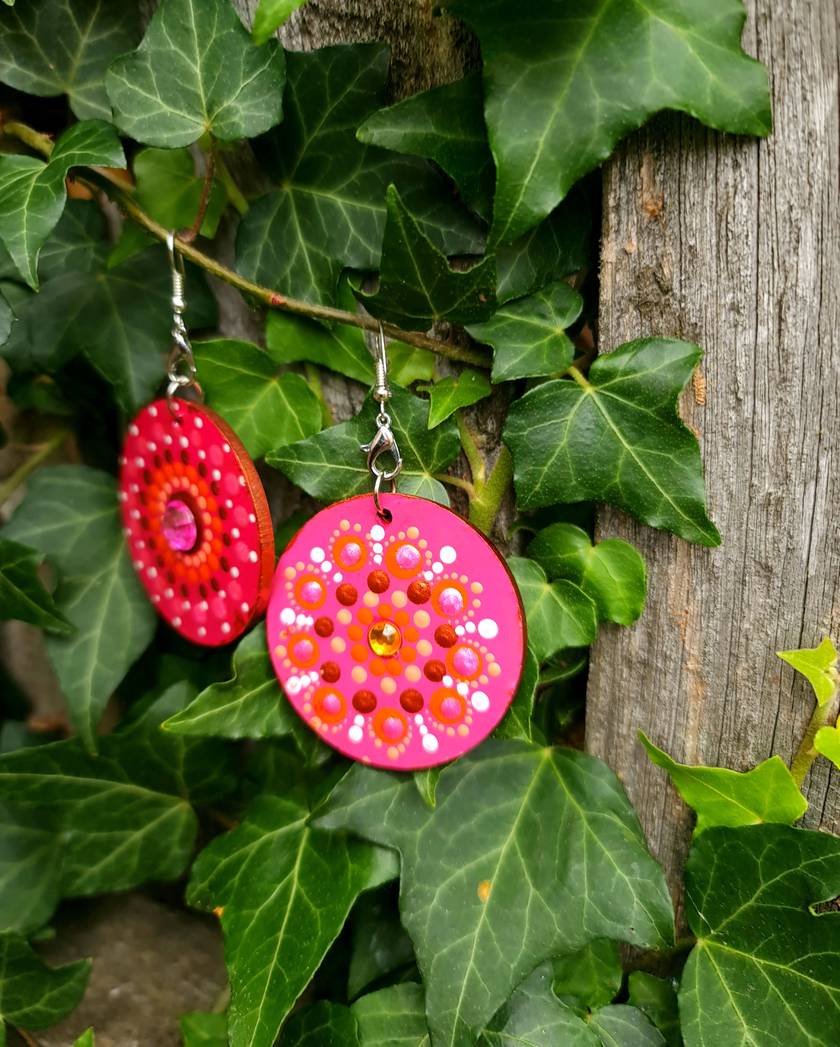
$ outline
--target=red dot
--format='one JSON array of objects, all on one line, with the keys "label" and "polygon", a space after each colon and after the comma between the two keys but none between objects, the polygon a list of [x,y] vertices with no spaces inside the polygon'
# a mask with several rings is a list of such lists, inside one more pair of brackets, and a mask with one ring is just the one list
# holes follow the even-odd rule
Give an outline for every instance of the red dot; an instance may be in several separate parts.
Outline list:
[{"label": "red dot", "polygon": [[419,580],[415,580],[409,586],[407,590],[407,594],[410,600],[416,604],[422,604],[429,600],[431,593],[429,585],[425,581]]},{"label": "red dot", "polygon": [[424,668],[424,673],[429,680],[436,682],[441,680],[445,674],[445,666],[440,660],[432,660],[427,663]]},{"label": "red dot", "polygon": [[377,702],[374,694],[368,690],[358,690],[351,701],[356,710],[362,713],[368,713],[373,711],[376,707]]},{"label": "red dot", "polygon": [[454,628],[448,624],[444,624],[437,628],[434,635],[436,642],[441,646],[447,648],[451,647],[456,643],[457,635]]},{"label": "red dot", "polygon": [[405,710],[410,713],[418,713],[423,706],[423,698],[420,692],[415,689],[411,688],[402,692],[400,696],[400,703]]},{"label": "red dot", "polygon": [[370,590],[376,593],[381,593],[386,591],[390,585],[390,580],[386,572],[382,570],[375,570],[370,573],[367,580],[367,583]]},{"label": "red dot", "polygon": [[336,597],[341,604],[345,606],[349,606],[355,603],[358,597],[357,589],[349,583],[342,583],[336,591]]},{"label": "red dot", "polygon": [[332,683],[338,680],[340,676],[340,669],[336,662],[325,662],[321,669],[321,676],[326,681]]},{"label": "red dot", "polygon": [[334,627],[330,618],[326,617],[320,617],[315,621],[314,626],[315,632],[322,637],[327,637],[332,634]]}]

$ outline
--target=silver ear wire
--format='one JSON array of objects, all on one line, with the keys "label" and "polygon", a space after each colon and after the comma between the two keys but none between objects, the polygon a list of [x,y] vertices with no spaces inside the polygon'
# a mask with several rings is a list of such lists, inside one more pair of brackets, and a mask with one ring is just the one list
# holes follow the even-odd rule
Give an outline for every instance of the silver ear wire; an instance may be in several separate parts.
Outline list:
[{"label": "silver ear wire", "polygon": [[171,303],[173,318],[171,331],[172,345],[168,360],[167,370],[168,382],[166,396],[171,411],[176,414],[173,399],[179,390],[189,388],[194,390],[199,401],[203,402],[203,391],[197,379],[197,370],[191,345],[183,316],[186,306],[184,286],[185,282],[185,271],[183,257],[175,249],[175,232],[170,230],[166,238],[172,284]]},{"label": "silver ear wire", "polygon": [[[377,513],[384,520],[390,522],[391,516],[390,511],[382,506],[380,496],[383,482],[390,483],[392,494],[396,489],[396,478],[402,470],[403,463],[395,435],[391,427],[391,419],[385,407],[391,395],[388,379],[388,363],[383,326],[379,323],[378,339],[374,355],[375,369],[375,377],[372,392],[373,398],[380,404],[376,420],[378,428],[376,434],[369,443],[361,446],[361,450],[367,453],[367,465],[374,479],[373,495]],[[384,455],[390,455],[392,464],[389,468],[380,464],[379,459]]]}]

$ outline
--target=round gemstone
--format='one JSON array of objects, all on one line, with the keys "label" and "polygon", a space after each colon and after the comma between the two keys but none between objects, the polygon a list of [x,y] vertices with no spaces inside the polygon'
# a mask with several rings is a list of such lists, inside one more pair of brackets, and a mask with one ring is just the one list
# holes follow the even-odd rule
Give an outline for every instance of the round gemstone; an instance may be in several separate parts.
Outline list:
[{"label": "round gemstone", "polygon": [[383,720],[381,728],[383,736],[392,741],[398,741],[403,737],[404,731],[404,726],[402,721],[396,716],[388,716]]},{"label": "round gemstone", "polygon": [[449,721],[455,720],[460,717],[462,710],[462,705],[456,697],[445,697],[440,704],[440,714],[443,719]]},{"label": "round gemstone", "polygon": [[390,582],[389,578],[386,572],[382,570],[374,570],[368,577],[368,586],[371,591],[376,593],[380,593],[384,592],[388,589]]},{"label": "round gemstone", "polygon": [[317,604],[321,598],[323,590],[321,584],[315,580],[305,582],[301,589],[301,596],[304,603],[311,605]]},{"label": "round gemstone", "polygon": [[358,595],[356,588],[352,585],[348,583],[342,583],[336,591],[336,598],[343,606],[350,606],[356,602]]},{"label": "round gemstone", "polygon": [[407,594],[412,603],[419,604],[425,603],[429,599],[431,591],[427,582],[420,580],[415,580],[409,586],[407,590]]},{"label": "round gemstone", "polygon": [[474,675],[477,671],[479,667],[479,660],[477,652],[471,647],[465,646],[460,648],[455,652],[452,663],[457,673],[462,676],[469,677]]},{"label": "round gemstone", "polygon": [[462,595],[460,591],[453,587],[447,587],[442,590],[438,599],[439,605],[442,611],[447,615],[454,616],[460,614],[463,609],[464,603]]},{"label": "round gemstone", "polygon": [[370,627],[368,634],[368,643],[373,653],[381,657],[391,657],[399,651],[402,639],[399,628],[392,622],[385,620],[379,620]]},{"label": "round gemstone", "polygon": [[403,691],[400,696],[400,703],[405,710],[410,713],[417,713],[423,706],[423,698],[421,693],[417,689],[410,688]]},{"label": "round gemstone", "polygon": [[358,690],[354,696],[352,701],[355,709],[362,713],[368,713],[374,710],[377,704],[375,695],[370,690]]},{"label": "round gemstone", "polygon": [[162,532],[170,548],[176,551],[185,552],[192,550],[196,546],[198,535],[198,528],[195,516],[186,502],[179,498],[172,498],[167,503],[164,510],[162,521]]},{"label": "round gemstone", "polygon": [[436,642],[441,646],[446,648],[451,647],[456,643],[457,635],[454,628],[450,624],[445,624],[440,626],[436,629],[434,634]]},{"label": "round gemstone", "polygon": [[417,567],[420,561],[420,552],[414,545],[406,544],[400,547],[395,554],[396,562],[402,570],[411,570]]},{"label": "round gemstone", "polygon": [[306,663],[311,659],[314,653],[314,646],[310,640],[304,638],[296,642],[293,649],[294,656],[299,663]]},{"label": "round gemstone", "polygon": [[333,692],[331,692],[324,696],[322,703],[323,712],[333,716],[339,713],[342,708],[342,703],[340,697]]},{"label": "round gemstone", "polygon": [[344,546],[341,553],[341,559],[345,565],[350,566],[356,564],[360,560],[362,553],[362,548],[360,544],[356,542],[347,542]]}]

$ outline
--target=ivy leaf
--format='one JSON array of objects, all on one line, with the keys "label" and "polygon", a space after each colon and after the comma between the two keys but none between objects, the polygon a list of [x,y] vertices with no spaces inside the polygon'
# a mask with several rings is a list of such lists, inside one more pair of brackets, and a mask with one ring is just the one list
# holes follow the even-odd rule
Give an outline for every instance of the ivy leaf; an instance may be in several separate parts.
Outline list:
[{"label": "ivy leaf", "polygon": [[483,216],[489,215],[492,200],[495,174],[484,122],[481,74],[477,70],[462,79],[409,97],[369,116],[357,131],[358,141],[402,153],[425,157],[437,163],[457,184],[466,203]]},{"label": "ivy leaf", "polygon": [[814,691],[819,707],[825,706],[836,693],[840,679],[837,666],[838,658],[837,651],[830,637],[825,637],[817,647],[812,649],[801,649],[777,652],[778,656],[807,678]]},{"label": "ivy leaf", "polygon": [[222,141],[251,138],[268,130],[281,120],[284,77],[284,53],[274,41],[259,49],[254,45],[231,4],[223,0],[162,0],[152,17],[138,50],[120,57],[109,67],[105,85],[119,129],[138,142],[169,148],[190,145],[207,133]]},{"label": "ivy leaf", "polygon": [[29,482],[26,498],[3,531],[4,537],[22,541],[48,557],[58,570],[59,580],[54,596],[58,610],[75,628],[74,636],[49,636],[46,641],[47,652],[66,697],[73,724],[89,750],[95,749],[94,732],[111,693],[152,638],[156,616],[132,567],[121,531],[115,482],[112,476],[84,466],[68,465],[40,469]]},{"label": "ivy leaf", "polygon": [[351,931],[351,949],[348,967],[347,994],[350,999],[357,997],[362,990],[379,979],[413,963],[414,956],[411,942],[399,921],[395,897],[389,892],[384,894],[380,891],[364,893],[359,899],[353,911]]},{"label": "ivy leaf", "polygon": [[[59,897],[83,897],[130,889],[151,880],[175,880],[190,862],[198,824],[190,802],[211,803],[227,794],[233,785],[231,756],[221,743],[169,737],[159,731],[159,722],[187,699],[191,687],[181,682],[168,690],[141,716],[101,739],[98,756],[89,755],[78,738],[20,749],[0,757],[0,800],[16,821],[18,838],[22,827],[37,825],[51,836],[53,879],[42,874],[43,896],[30,902],[30,911],[47,918]],[[48,842],[40,840],[42,851]]]},{"label": "ivy leaf", "polygon": [[51,916],[59,900],[60,892],[59,877],[60,843],[55,834],[37,816],[27,815],[4,804],[0,804],[0,927],[0,931],[32,932],[41,928]]},{"label": "ivy leaf", "polygon": [[631,1005],[644,1012],[662,1034],[668,1047],[682,1047],[682,1040],[676,991],[672,980],[656,977],[644,971],[632,971],[628,979],[628,1000]]},{"label": "ivy leaf", "polygon": [[555,380],[538,386],[512,405],[503,436],[514,457],[514,480],[520,509],[529,509],[560,502],[603,500],[622,508],[651,526],[668,529],[681,537],[710,547],[720,544],[720,535],[706,514],[701,460],[696,436],[678,419],[677,399],[702,355],[699,348],[686,342],[651,338],[632,342],[595,360],[586,378],[575,372],[575,381]]},{"label": "ivy leaf", "polygon": [[164,723],[164,729],[179,735],[218,737],[233,739],[279,737],[295,734],[298,726],[304,727],[281,690],[268,655],[264,622],[260,624],[239,642],[233,655],[233,677],[229,680],[212,684],[201,692],[191,703]]},{"label": "ivy leaf", "polygon": [[589,646],[597,636],[597,619],[595,602],[574,583],[564,580],[549,582],[541,566],[526,558],[514,557],[507,560],[520,592],[526,613],[529,644],[541,663],[563,648]]},{"label": "ivy leaf", "polygon": [[0,934],[0,1044],[5,1042],[3,1023],[27,1029],[41,1029],[55,1024],[70,1013],[80,1002],[87,986],[91,965],[89,960],[81,960],[56,968],[47,967],[23,938],[16,934]]},{"label": "ivy leaf", "polygon": [[643,1012],[631,1006],[621,1004],[606,1006],[593,1013],[591,1020],[591,1027],[597,1036],[602,1047],[664,1047],[665,1041],[662,1035]]},{"label": "ivy leaf", "polygon": [[95,1041],[94,1030],[92,1027],[83,1032],[74,1043],[73,1047],[95,1047]]},{"label": "ivy leaf", "polygon": [[740,134],[766,135],[772,126],[766,70],[742,51],[739,40],[746,13],[729,0],[715,0],[689,12],[676,0],[662,0],[653,7],[640,6],[625,10],[614,3],[580,10],[564,6],[524,9],[514,0],[488,4],[482,0],[455,0],[450,9],[470,24],[480,39],[484,71],[485,115],[497,171],[493,226],[493,242],[510,242],[545,217],[581,176],[608,157],[618,140],[662,108],[687,112],[713,128]]},{"label": "ivy leaf", "polygon": [[[361,329],[338,323],[332,327],[279,310],[271,310],[268,315],[266,326],[266,343],[268,353],[276,363],[281,364],[303,361],[315,363],[369,386],[373,383],[374,371],[372,358]],[[347,280],[340,281],[337,307],[350,311],[355,310],[357,303]]]},{"label": "ivy leaf", "polygon": [[0,619],[14,619],[27,622],[43,629],[64,633],[72,632],[72,627],[56,606],[52,597],[44,587],[38,575],[38,569],[44,557],[35,550],[6,539],[0,539]]},{"label": "ivy leaf", "polygon": [[835,912],[816,916],[809,907],[840,895],[840,840],[830,834],[775,826],[709,829],[695,840],[685,871],[687,920],[697,940],[684,969],[678,996],[685,1047],[718,1047],[722,1044],[831,1043],[840,1041],[840,923]]},{"label": "ivy leaf", "polygon": [[826,726],[818,729],[814,739],[814,748],[838,767],[840,769],[840,730],[835,726]]},{"label": "ivy leaf", "polygon": [[261,0],[254,17],[252,35],[255,43],[260,45],[268,41],[280,26],[285,23],[292,13],[303,4],[306,0]]},{"label": "ivy leaf", "polygon": [[[191,226],[198,212],[204,179],[196,174],[194,159],[188,149],[169,149],[147,148],[139,151],[134,159],[135,197],[140,206],[153,218],[168,229],[176,229]],[[227,194],[221,183],[214,178],[211,188],[204,217],[200,229],[201,235],[212,238],[216,233],[219,221],[227,203]]]},{"label": "ivy leaf", "polygon": [[262,458],[268,450],[299,441],[320,431],[322,417],[321,405],[316,395],[302,376],[290,372],[279,374],[269,355],[254,344],[238,340],[221,338],[194,344],[194,351],[202,385],[207,395],[208,405],[218,412],[234,429],[252,458]]},{"label": "ivy leaf", "polygon": [[683,799],[697,814],[696,834],[715,826],[741,826],[768,823],[791,824],[804,815],[808,805],[784,762],[777,756],[770,757],[748,772],[739,772],[719,767],[691,766],[677,763],[639,731],[639,736],[652,762],[666,771]]},{"label": "ivy leaf", "polygon": [[433,1043],[470,1044],[523,978],[548,956],[577,949],[593,939],[607,937],[650,946],[671,938],[671,904],[661,871],[645,849],[639,824],[616,778],[605,765],[580,752],[492,740],[441,771],[435,809],[427,808],[410,779],[356,765],[339,784],[316,823],[325,828],[345,828],[400,852],[402,861],[400,904],[402,922],[411,937],[427,993],[426,1008]]},{"label": "ivy leaf", "polygon": [[594,544],[583,529],[568,523],[556,523],[540,531],[528,547],[528,555],[542,566],[550,579],[564,578],[577,584],[595,602],[599,621],[610,621],[629,626],[639,618],[644,608],[646,596],[646,568],[644,560],[634,546],[620,539],[606,539]]},{"label": "ivy leaf", "polygon": [[494,311],[496,274],[494,257],[487,256],[465,271],[451,269],[446,257],[424,234],[417,222],[405,206],[395,186],[389,185],[386,196],[388,215],[383,240],[378,289],[374,294],[356,293],[369,313],[380,319],[410,329],[427,330],[433,323],[444,319],[454,323],[469,323],[486,318]]},{"label": "ivy leaf", "polygon": [[61,217],[66,201],[65,179],[70,168],[86,165],[121,167],[125,165],[123,150],[112,126],[100,120],[89,120],[72,126],[58,139],[47,162],[25,155],[7,154],[0,157],[0,236],[22,278],[34,289],[38,288],[37,268],[39,251]]},{"label": "ivy leaf", "polygon": [[[372,437],[376,430],[375,417],[378,407],[369,396],[359,414],[349,421],[327,429],[312,437],[269,453],[266,457],[267,464],[278,469],[308,494],[322,501],[335,501],[372,490],[372,481],[361,446]],[[392,391],[389,409],[393,428],[405,463],[397,485],[400,491],[427,497],[446,505],[449,499],[442,485],[436,478],[460,453],[460,442],[454,421],[445,422],[429,432],[427,423],[429,404],[396,386]]]},{"label": "ivy leaf", "polygon": [[361,1047],[430,1047],[430,1038],[425,1016],[423,991],[421,985],[406,983],[392,986],[366,995],[353,1003],[351,1010],[357,1022]]},{"label": "ivy leaf", "polygon": [[406,388],[416,381],[431,381],[434,377],[436,365],[436,358],[433,352],[396,342],[390,342],[385,349],[388,359],[388,375],[391,382]]},{"label": "ivy leaf", "polygon": [[189,1012],[180,1017],[180,1029],[184,1047],[228,1047],[227,1022],[227,1014],[212,1012]]},{"label": "ivy leaf", "polygon": [[283,1027],[283,1032],[278,1043],[279,1047],[358,1047],[359,1041],[356,1021],[350,1009],[346,1006],[324,1000],[320,1001],[294,1012]]},{"label": "ivy leaf", "polygon": [[587,1009],[594,1009],[610,1003],[618,993],[622,982],[623,972],[617,944],[607,939],[592,941],[581,950],[556,958],[553,962],[553,974],[552,983],[554,993],[564,1001],[567,996],[575,999],[569,1006],[580,1005]]},{"label": "ivy leaf", "polygon": [[505,1006],[501,1009],[479,1041],[479,1047],[519,1047],[523,1044],[533,1047],[556,1047],[557,1043],[569,1047],[597,1047],[599,1040],[585,1020],[557,998],[552,989],[552,972],[550,964],[543,964],[519,985]]},{"label": "ivy leaf", "polygon": [[518,687],[506,714],[494,732],[493,737],[527,741],[532,741],[534,732],[532,718],[537,686],[539,682],[539,662],[532,648],[528,645]]},{"label": "ivy leaf", "polygon": [[460,409],[471,405],[490,395],[491,387],[486,375],[481,372],[468,368],[462,371],[456,376],[448,376],[436,382],[429,388],[430,407],[429,411],[428,428],[433,428]]},{"label": "ivy leaf", "polygon": [[262,795],[255,801],[247,817],[237,828],[212,842],[196,859],[188,889],[189,904],[203,909],[221,909],[221,923],[225,941],[225,959],[230,979],[229,1036],[232,1047],[272,1047],[283,1021],[338,934],[358,894],[369,886],[373,867],[372,849],[363,843],[308,827],[309,811],[293,799]]},{"label": "ivy leaf", "polygon": [[285,116],[283,125],[256,145],[257,151],[279,188],[253,204],[239,226],[237,241],[237,267],[242,274],[294,297],[333,305],[342,267],[364,270],[377,268],[386,216],[385,191],[394,182],[437,246],[453,253],[477,253],[483,249],[483,235],[474,220],[450,198],[440,178],[425,161],[400,156],[357,142],[354,131],[367,115],[384,105],[389,50],[379,43],[321,48],[310,53],[288,53]]},{"label": "ivy leaf", "polygon": [[118,0],[26,0],[4,15],[0,35],[0,81],[29,94],[50,97],[66,93],[73,113],[81,120],[92,118],[111,119],[111,112],[104,86],[105,72],[113,59],[136,45],[141,33],[137,6]]},{"label": "ivy leaf", "polygon": [[575,358],[574,345],[564,331],[579,317],[583,304],[581,296],[566,283],[559,281],[528,297],[505,303],[487,322],[467,325],[468,331],[477,341],[491,345],[494,349],[492,380],[498,382],[525,377],[558,374],[566,370]]}]

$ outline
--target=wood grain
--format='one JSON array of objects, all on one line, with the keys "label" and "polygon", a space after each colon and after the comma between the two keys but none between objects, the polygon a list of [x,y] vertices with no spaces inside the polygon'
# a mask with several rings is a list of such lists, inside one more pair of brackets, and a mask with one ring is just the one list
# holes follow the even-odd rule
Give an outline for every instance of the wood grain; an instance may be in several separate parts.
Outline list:
[{"label": "wood grain", "polygon": [[[774,752],[789,760],[814,704],[808,686],[774,656],[775,650],[816,644],[826,632],[840,640],[840,206],[838,183],[838,6],[836,0],[807,0],[794,4],[749,0],[744,47],[768,66],[774,105],[775,134],[762,143],[709,132],[688,118],[668,115],[629,139],[605,168],[600,325],[602,351],[646,335],[675,335],[698,342],[707,351],[700,374],[684,399],[684,418],[701,438],[711,516],[723,533],[723,546],[710,552],[643,527],[610,508],[600,514],[599,534],[633,540],[648,561],[649,597],[645,615],[633,629],[606,628],[593,651],[587,705],[587,747],[616,768],[642,818],[650,843],[676,886],[690,831],[690,819],[661,771],[649,765],[635,736],[639,728],[678,759],[745,769]],[[808,779],[809,825],[840,829],[838,776],[821,760]]]}]

